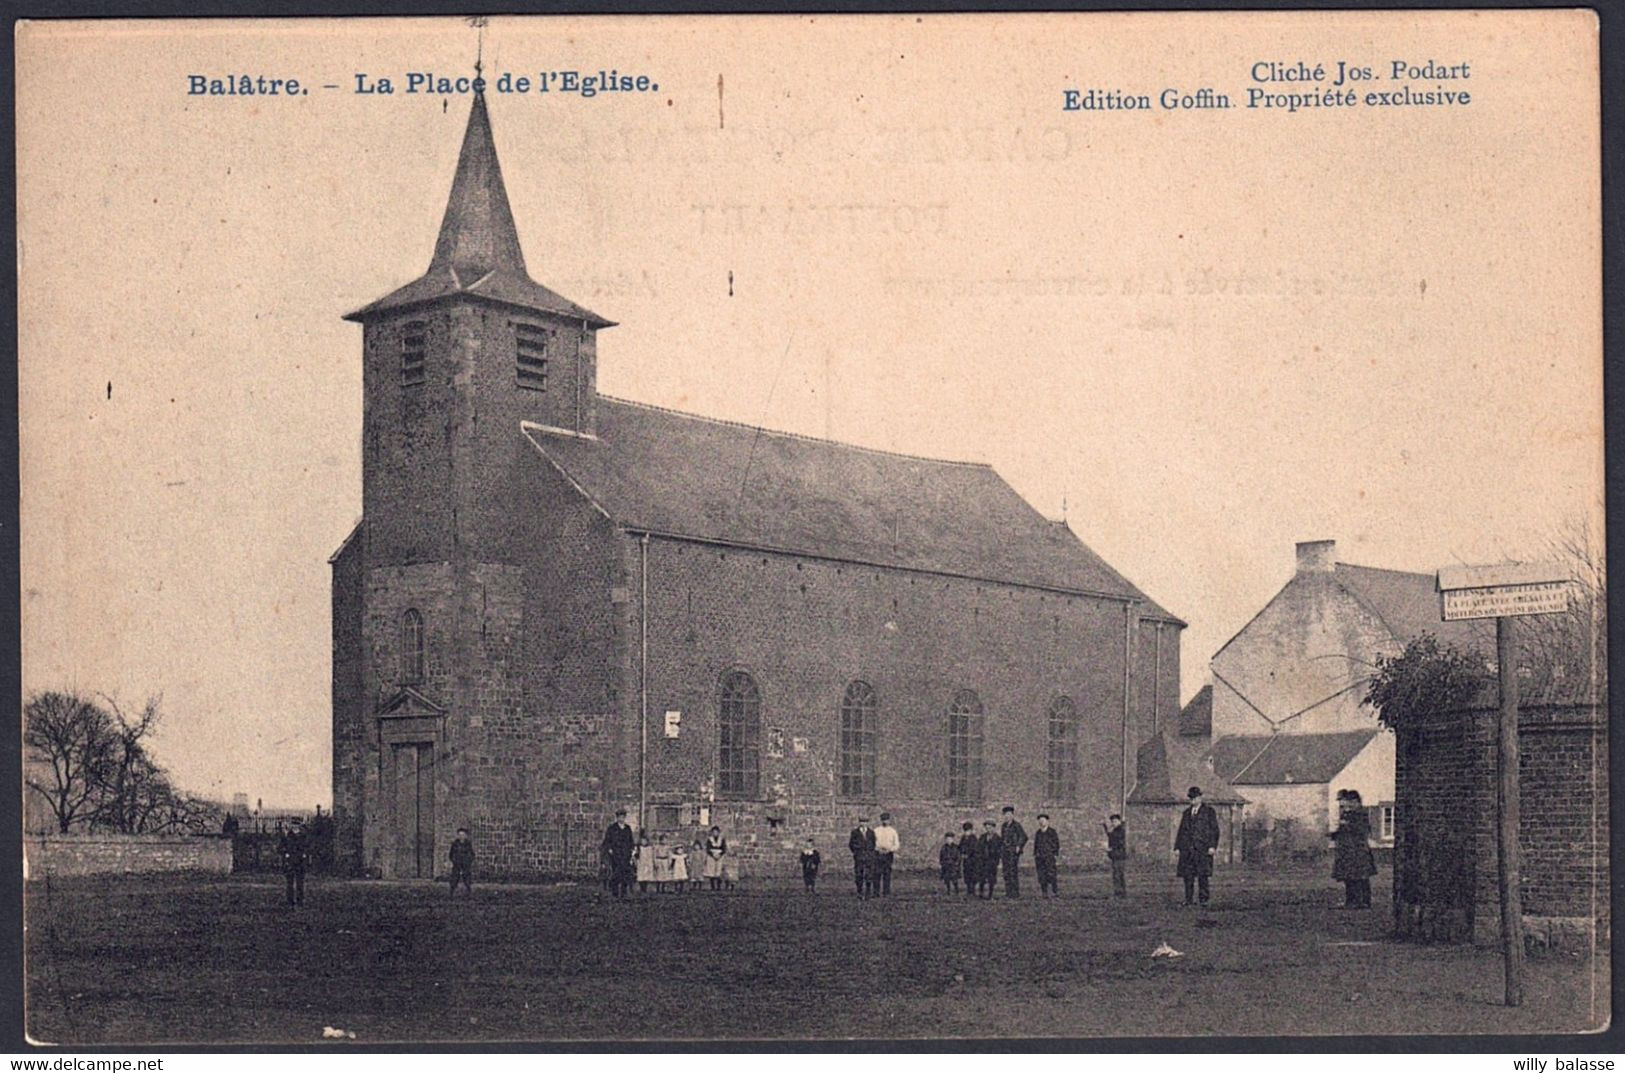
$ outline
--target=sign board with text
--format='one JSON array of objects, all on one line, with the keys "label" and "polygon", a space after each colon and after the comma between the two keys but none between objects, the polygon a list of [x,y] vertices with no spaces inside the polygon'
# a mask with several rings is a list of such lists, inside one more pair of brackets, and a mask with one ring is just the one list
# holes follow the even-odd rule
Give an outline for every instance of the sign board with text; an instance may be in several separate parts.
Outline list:
[{"label": "sign board with text", "polygon": [[1572,584],[1563,568],[1547,564],[1500,564],[1491,566],[1461,566],[1440,568],[1436,586],[1440,593],[1442,620],[1451,621],[1559,613],[1569,610]]}]

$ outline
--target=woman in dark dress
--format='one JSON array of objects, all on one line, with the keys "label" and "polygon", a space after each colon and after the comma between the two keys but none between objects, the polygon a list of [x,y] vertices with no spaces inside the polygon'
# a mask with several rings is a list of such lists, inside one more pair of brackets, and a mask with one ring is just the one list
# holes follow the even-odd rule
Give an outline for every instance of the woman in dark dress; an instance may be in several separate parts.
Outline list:
[{"label": "woman in dark dress", "polygon": [[1353,790],[1342,790],[1338,792],[1339,812],[1339,826],[1331,835],[1335,847],[1333,878],[1345,884],[1345,908],[1371,908],[1370,878],[1376,871],[1374,857],[1369,846],[1369,824],[1359,793]]}]

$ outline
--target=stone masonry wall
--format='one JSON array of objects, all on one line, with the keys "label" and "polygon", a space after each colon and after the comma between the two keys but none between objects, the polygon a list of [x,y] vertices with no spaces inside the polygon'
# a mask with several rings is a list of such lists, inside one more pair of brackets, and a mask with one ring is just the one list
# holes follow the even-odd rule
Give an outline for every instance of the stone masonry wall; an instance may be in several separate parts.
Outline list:
[{"label": "stone masonry wall", "polygon": [[114,873],[189,871],[228,874],[232,871],[232,844],[230,839],[210,836],[87,834],[25,836],[23,843],[25,878],[39,878],[46,875],[65,876]]},{"label": "stone masonry wall", "polygon": [[365,598],[364,523],[332,560],[332,685],[331,689],[333,758],[332,763],[333,816],[335,825],[335,865],[341,874],[358,874],[363,866],[362,833],[368,713],[364,675],[363,622]]}]

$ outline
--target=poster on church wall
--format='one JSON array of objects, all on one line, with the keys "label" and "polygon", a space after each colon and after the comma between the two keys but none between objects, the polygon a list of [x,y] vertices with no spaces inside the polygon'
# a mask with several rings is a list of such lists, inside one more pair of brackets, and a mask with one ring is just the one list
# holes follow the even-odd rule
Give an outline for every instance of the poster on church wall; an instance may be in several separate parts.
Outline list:
[{"label": "poster on church wall", "polygon": [[[1611,29],[1590,12],[1408,10],[26,21],[16,31],[21,614],[27,1034],[54,1046],[738,1040],[1580,1034],[1609,1022],[1599,53]],[[1522,1006],[1502,1004],[1493,869],[1458,834],[1487,826],[1495,772],[1431,742],[1472,733],[1495,654],[1493,627],[1442,617],[1436,582],[1454,563],[1557,562],[1568,584],[1556,613],[1525,618],[1526,801],[1551,802],[1539,853],[1525,853],[1525,933],[1539,940]],[[1444,677],[1452,700],[1415,713],[1394,699]],[[1443,895],[1426,877],[1443,860],[1474,882]],[[997,948],[943,939],[998,931]]]}]

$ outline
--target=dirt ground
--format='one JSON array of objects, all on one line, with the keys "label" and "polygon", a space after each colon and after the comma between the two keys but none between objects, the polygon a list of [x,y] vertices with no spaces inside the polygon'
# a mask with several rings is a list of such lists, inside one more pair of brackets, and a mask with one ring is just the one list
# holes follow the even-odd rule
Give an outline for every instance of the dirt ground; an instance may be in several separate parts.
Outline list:
[{"label": "dirt ground", "polygon": [[[616,904],[594,886],[484,886],[468,901],[451,901],[441,885],[311,880],[303,908],[286,907],[280,882],[268,877],[139,876],[36,880],[27,884],[27,1023],[33,1039],[66,1043],[317,1042],[327,1025],[355,1033],[357,1042],[756,1038],[1271,1035],[1575,1032],[1605,1028],[1608,1016],[1607,957],[1531,960],[1521,1009],[1502,1007],[1498,949],[1407,944],[1388,939],[1387,874],[1375,884],[1376,911],[1343,911],[1338,889],[1320,871],[1289,874],[1220,873],[1208,910],[1185,909],[1173,877],[1136,875],[1130,900],[1113,901],[1103,874],[1063,875],[1061,899],[980,902],[946,896],[931,876],[901,876],[891,898],[860,903],[842,872],[831,875],[808,897],[797,881],[730,891],[637,896]],[[1184,956],[1151,958],[1161,942]]]}]

